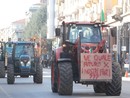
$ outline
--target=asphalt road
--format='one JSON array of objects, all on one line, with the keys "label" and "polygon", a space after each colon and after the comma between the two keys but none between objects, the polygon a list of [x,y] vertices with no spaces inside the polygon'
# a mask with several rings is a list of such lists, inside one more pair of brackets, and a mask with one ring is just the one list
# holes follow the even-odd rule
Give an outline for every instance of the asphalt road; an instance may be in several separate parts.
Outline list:
[{"label": "asphalt road", "polygon": [[43,83],[41,84],[37,84],[33,83],[33,78],[31,77],[27,78],[23,78],[17,77],[15,82],[16,83],[12,85],[8,85],[6,79],[7,78],[1,78],[0,81],[0,98],[105,98],[103,97],[110,98],[129,98],[130,96],[130,81],[123,81],[122,90],[122,92],[120,96],[112,97],[114,96],[105,96],[105,94],[95,94],[93,90],[93,88],[92,86],[88,86],[88,87],[84,85],[78,84],[74,84],[73,90],[73,94],[70,96],[63,96],[59,95],[56,93],[52,93],[51,89],[50,70],[51,69],[44,69]]}]

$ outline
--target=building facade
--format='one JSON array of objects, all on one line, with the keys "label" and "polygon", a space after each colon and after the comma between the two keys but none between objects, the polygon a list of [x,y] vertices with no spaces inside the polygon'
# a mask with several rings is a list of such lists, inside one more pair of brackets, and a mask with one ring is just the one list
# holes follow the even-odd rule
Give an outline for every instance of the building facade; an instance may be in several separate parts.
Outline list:
[{"label": "building facade", "polygon": [[105,16],[105,21],[107,21],[107,15],[111,14],[112,10],[112,9],[118,2],[118,0],[56,0],[56,2],[58,21],[60,24],[60,21],[71,21],[69,20],[74,21],[100,21],[101,13],[103,9]]}]

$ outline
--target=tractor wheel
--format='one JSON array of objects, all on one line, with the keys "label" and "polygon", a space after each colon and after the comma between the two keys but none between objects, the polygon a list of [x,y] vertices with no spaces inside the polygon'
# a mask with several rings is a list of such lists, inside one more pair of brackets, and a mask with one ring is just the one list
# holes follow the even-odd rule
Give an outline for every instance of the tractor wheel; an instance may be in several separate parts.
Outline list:
[{"label": "tractor wheel", "polygon": [[58,64],[58,70],[59,68],[58,73],[58,93],[61,95],[71,95],[72,94],[73,86],[73,77],[72,66],[70,62],[61,62],[59,63]]},{"label": "tractor wheel", "polygon": [[105,93],[105,83],[96,83],[98,84],[94,84],[93,86],[95,93]]},{"label": "tractor wheel", "polygon": [[2,61],[0,61],[0,78],[5,78],[5,69],[4,62]]},{"label": "tractor wheel", "polygon": [[109,96],[119,96],[121,92],[122,80],[122,76],[121,69],[119,64],[115,62],[113,62],[112,65],[112,82],[106,84],[106,95]]},{"label": "tractor wheel", "polygon": [[37,76],[33,75],[33,82],[36,83],[36,77]]},{"label": "tractor wheel", "polygon": [[52,92],[53,92],[57,93],[58,89],[58,67],[54,62],[51,67],[51,86]]},{"label": "tractor wheel", "polygon": [[41,69],[43,69],[41,64],[37,63],[36,68],[36,73],[33,77],[34,84],[35,83],[41,84],[43,79],[42,75],[43,73],[42,72],[43,70]]},{"label": "tractor wheel", "polygon": [[12,64],[8,64],[7,67],[7,83],[10,84],[14,84],[15,79],[14,74],[14,66]]}]

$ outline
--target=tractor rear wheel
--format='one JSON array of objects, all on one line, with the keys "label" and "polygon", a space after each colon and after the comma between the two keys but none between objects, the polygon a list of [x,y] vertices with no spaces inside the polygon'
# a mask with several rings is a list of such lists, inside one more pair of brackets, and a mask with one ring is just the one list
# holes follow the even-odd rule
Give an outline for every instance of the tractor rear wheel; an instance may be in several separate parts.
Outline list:
[{"label": "tractor rear wheel", "polygon": [[13,64],[8,64],[7,67],[7,83],[10,84],[14,84],[15,79],[14,74],[14,68]]},{"label": "tractor rear wheel", "polygon": [[5,66],[3,61],[0,61],[0,78],[5,78]]},{"label": "tractor rear wheel", "polygon": [[105,93],[105,83],[96,83],[98,84],[94,84],[93,86],[95,93]]},{"label": "tractor rear wheel", "polygon": [[52,92],[53,92],[57,93],[58,89],[58,68],[56,64],[54,62],[51,67],[51,86]]},{"label": "tractor rear wheel", "polygon": [[71,95],[72,94],[73,86],[73,77],[72,66],[70,62],[59,62],[58,65],[58,70],[59,68],[58,73],[58,93],[61,95]]},{"label": "tractor rear wheel", "polygon": [[43,78],[42,75],[43,73],[42,72],[43,70],[41,69],[43,69],[41,64],[37,63],[36,66],[36,73],[33,77],[33,79],[34,83],[38,83],[38,84],[42,83]]},{"label": "tractor rear wheel", "polygon": [[122,81],[122,77],[121,68],[119,64],[115,62],[113,62],[112,65],[112,82],[108,83],[106,83],[106,95],[111,96],[119,96],[121,92]]}]

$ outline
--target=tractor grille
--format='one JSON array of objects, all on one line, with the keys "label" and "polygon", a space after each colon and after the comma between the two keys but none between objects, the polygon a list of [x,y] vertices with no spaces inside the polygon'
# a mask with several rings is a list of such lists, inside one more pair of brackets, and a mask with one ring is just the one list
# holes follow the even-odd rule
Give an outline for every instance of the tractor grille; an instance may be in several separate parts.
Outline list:
[{"label": "tractor grille", "polygon": [[30,72],[30,68],[21,68],[21,74],[23,75],[31,73]]}]

